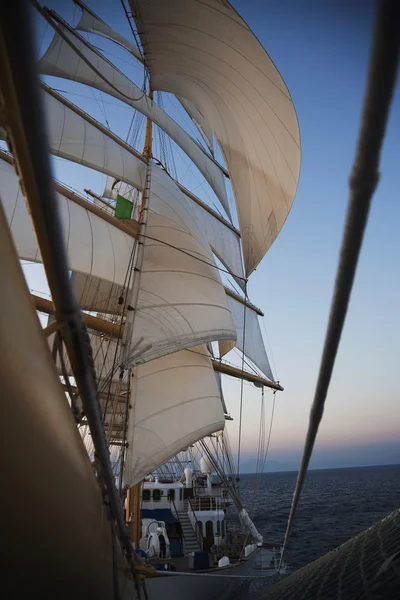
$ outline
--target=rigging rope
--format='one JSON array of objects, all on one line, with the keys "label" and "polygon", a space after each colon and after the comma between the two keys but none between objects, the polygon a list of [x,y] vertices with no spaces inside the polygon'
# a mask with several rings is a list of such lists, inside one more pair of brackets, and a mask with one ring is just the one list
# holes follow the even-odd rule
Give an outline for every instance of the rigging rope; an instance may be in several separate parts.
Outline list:
[{"label": "rigging rope", "polygon": [[[271,417],[270,422],[269,431],[267,440],[264,454],[263,459],[260,464],[259,476],[255,493],[254,492],[253,504],[251,512],[251,519],[254,516],[256,507],[256,502],[258,495],[261,482],[261,477],[264,472],[267,460],[269,449],[274,417],[275,407],[276,393],[276,389],[273,392],[273,401]],[[262,434],[265,435],[265,429]],[[264,387],[263,389],[263,397],[264,395]]]},{"label": "rigging rope", "polygon": [[[177,174],[171,138],[164,130],[157,126],[157,130],[158,134],[160,149],[160,156],[161,162],[166,165],[168,174],[174,179],[177,180]],[[161,92],[156,92],[156,102],[165,113],[163,97]]]},{"label": "rigging rope", "polygon": [[[241,443],[242,423],[243,401],[244,381],[242,377],[241,381],[240,402],[239,430],[238,435],[238,448],[237,471],[237,480],[239,480],[240,470]],[[246,333],[246,317],[247,307],[248,306],[244,305],[243,328],[243,341],[242,364],[241,369],[244,374],[244,364],[245,358],[244,351],[245,353]],[[247,287],[247,280],[245,280],[245,298],[248,302]]]},{"label": "rigging rope", "polygon": [[[146,61],[143,50],[141,45],[141,41],[137,31],[135,29],[132,24],[131,19],[134,15],[128,11],[125,5],[125,0],[120,0],[127,20],[129,24],[132,34],[134,38],[140,54],[147,73],[149,74],[149,71],[147,67]],[[140,9],[138,4],[137,7],[138,13],[135,20],[140,21]]]},{"label": "rigging rope", "polygon": [[95,74],[120,95],[130,101],[140,101],[144,96],[148,100],[145,89],[146,85],[146,75],[147,71],[145,66],[144,82],[142,92],[139,97],[136,98],[124,93],[116,86],[91,63],[90,61],[75,45],[65,34],[59,26],[54,23],[53,19],[59,23],[74,35],[77,39],[82,41],[84,45],[88,45],[91,50],[100,56],[114,68],[117,69],[111,62],[93,48],[91,48],[91,44],[85,40],[85,38],[72,29],[55,11],[45,8],[43,9],[35,0],[31,0],[34,6],[60,36],[73,50],[77,54],[81,60],[85,62],[89,68],[93,70]]},{"label": "rigging rope", "polygon": [[239,512],[243,509],[241,504],[240,499],[237,488],[232,481],[231,483],[225,473],[221,470],[219,466],[216,462],[214,457],[206,444],[203,439],[198,442],[203,449],[206,455],[214,469],[215,473],[217,473],[225,485],[233,501]]},{"label": "rigging rope", "polygon": [[322,415],[348,306],[363,238],[367,222],[372,196],[378,183],[380,155],[398,70],[400,42],[399,30],[400,14],[400,3],[396,0],[379,0],[368,77],[361,124],[353,168],[350,179],[350,196],[331,308],[318,379],[311,411],[303,455],[291,506],[279,567],[281,567],[284,553],[300,498]]},{"label": "rigging rope", "polygon": [[[141,234],[142,237],[154,241],[161,243],[165,245],[181,252],[197,260],[206,264],[211,267],[216,269],[224,273],[231,275],[230,271],[227,270],[217,265],[199,257],[194,255],[187,251],[183,250],[183,249],[159,239],[145,234]],[[243,281],[246,283],[247,281],[246,279],[237,275],[233,276]],[[248,300],[247,293],[246,294],[246,300]]]}]

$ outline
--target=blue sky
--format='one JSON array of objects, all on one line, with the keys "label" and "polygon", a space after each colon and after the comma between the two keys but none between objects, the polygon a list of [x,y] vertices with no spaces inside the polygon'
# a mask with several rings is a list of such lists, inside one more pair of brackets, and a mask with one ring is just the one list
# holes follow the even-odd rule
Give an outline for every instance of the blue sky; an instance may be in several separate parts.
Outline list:
[{"label": "blue sky", "polygon": [[[300,124],[302,147],[302,166],[299,186],[293,208],[281,233],[254,276],[250,289],[254,302],[265,309],[267,328],[279,377],[286,391],[277,397],[277,409],[271,443],[271,457],[278,458],[284,451],[295,457],[303,439],[315,385],[327,320],[348,196],[348,179],[353,160],[365,83],[373,18],[373,2],[312,1],[300,2],[285,0],[265,2],[247,1],[234,4],[272,57],[290,89]],[[400,441],[400,385],[398,380],[400,321],[398,311],[400,304],[399,258],[400,188],[399,164],[400,148],[400,93],[398,84],[382,155],[380,184],[374,198],[353,293],[316,448],[316,457],[331,449],[332,453],[348,446],[347,460],[360,461],[359,449],[364,448],[366,463],[374,460],[367,448],[375,443],[388,443],[387,454],[380,452],[380,460],[400,461],[400,447],[391,443]]]},{"label": "blue sky", "polygon": [[[257,36],[279,69],[292,95],[301,129],[302,163],[299,187],[292,210],[280,235],[250,280],[249,289],[251,300],[265,311],[265,321],[275,372],[286,390],[277,395],[270,454],[271,460],[298,461],[306,430],[309,410],[313,396],[328,315],[348,197],[348,179],[353,160],[365,85],[373,18],[373,2],[362,0],[345,2],[341,0],[238,0],[232,3]],[[380,462],[400,462],[400,385],[398,380],[400,325],[399,231],[400,215],[400,91],[397,87],[382,155],[380,184],[375,194],[349,311],[316,448],[318,467],[374,463],[378,455]],[[104,122],[104,110],[112,129],[124,138],[133,111],[97,92],[95,101],[86,88],[62,80],[48,79],[52,86],[84,95],[67,97]],[[251,458],[257,446],[260,391],[245,383],[243,459]],[[101,192],[105,177],[58,160],[53,161],[56,176],[80,189],[91,187]],[[138,83],[142,75],[140,67],[127,59],[125,51],[92,35],[89,40],[112,54],[105,54]],[[177,168],[186,185],[206,201],[211,201],[210,189],[196,170],[185,166],[189,162],[178,153]],[[228,424],[233,447],[237,436],[240,381],[228,379],[223,383],[227,402],[235,421]],[[110,11],[110,3],[88,1],[88,4],[128,37],[129,30],[119,6]],[[48,4],[75,25],[80,11],[71,3],[53,1]],[[173,100],[166,98],[164,107],[195,136],[196,131]],[[25,267],[31,287],[44,285],[37,267]],[[38,39],[43,51],[50,40],[50,30],[39,23]],[[268,392],[269,412],[273,395]]]}]

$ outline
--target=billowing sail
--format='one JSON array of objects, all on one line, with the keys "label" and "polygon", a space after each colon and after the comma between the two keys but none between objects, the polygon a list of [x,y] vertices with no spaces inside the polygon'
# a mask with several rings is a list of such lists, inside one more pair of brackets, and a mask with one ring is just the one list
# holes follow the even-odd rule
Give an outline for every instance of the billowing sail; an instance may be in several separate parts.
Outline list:
[{"label": "billowing sail", "polygon": [[213,140],[213,135],[211,129],[205,119],[193,104],[187,100],[183,98],[178,98],[180,102],[198,129],[206,143],[212,155],[214,155]]},{"label": "billowing sail", "polygon": [[[77,204],[61,193],[55,192],[59,207],[62,227],[67,250],[69,268],[86,274],[90,274],[116,284],[123,285],[133,248],[134,238],[97,215]],[[31,216],[28,210],[26,198],[22,194],[17,176],[13,165],[0,158],[0,195],[19,258],[37,262],[42,262]]]},{"label": "billowing sail", "polygon": [[192,215],[192,208],[187,198],[165,172],[153,165],[151,169],[151,180],[147,224],[144,242],[144,257],[139,276],[139,293],[134,322],[133,345],[143,338],[143,344],[152,346],[141,354],[140,359],[148,361],[178,350],[209,341],[220,340],[236,340],[236,334],[225,293],[208,244]]},{"label": "billowing sail", "polygon": [[[128,40],[110,27],[99,17],[79,0],[75,0],[82,10],[82,17],[75,29],[78,30],[96,34],[111,40],[123,47],[133,55],[142,63],[143,59],[138,48]],[[211,129],[201,114],[192,103],[183,98],[178,99],[198,129],[212,155],[214,155],[213,141],[213,137]]]},{"label": "billowing sail", "polygon": [[[197,224],[208,241],[214,253],[244,290],[244,273],[239,232],[236,231],[230,224],[211,211],[202,203],[196,201],[194,196],[185,194],[190,202],[193,213],[197,220]],[[134,193],[134,188],[123,182],[119,182],[115,183],[115,179],[108,176],[103,196],[107,198],[115,199],[118,194],[130,199]]]},{"label": "billowing sail", "polygon": [[126,38],[111,28],[82,2],[78,1],[75,4],[79,5],[82,11],[82,15],[80,20],[76,27],[76,29],[84,32],[98,34],[119,44],[133,54],[138,60],[143,61],[138,47]]},{"label": "billowing sail", "polygon": [[[111,531],[109,516],[104,506],[104,499],[73,419],[34,311],[3,212],[0,205],[0,244],[2,287],[0,301],[0,346],[2,485],[2,541],[7,548],[7,564],[3,562],[2,584],[10,597],[22,596],[20,582],[14,575],[18,567],[20,539],[36,540],[35,549],[30,555],[24,578],[33,594],[44,597],[64,596],[81,589],[88,598],[112,598],[115,591],[115,570],[112,557],[124,568]],[[45,543],[38,542],[41,536],[46,539]],[[23,487],[26,493],[19,492],[19,486]],[[134,588],[129,596],[134,597]]]},{"label": "billowing sail", "polygon": [[[268,379],[273,380],[273,376],[264,344],[258,319],[257,313],[249,307],[245,307],[241,302],[230,296],[227,296],[229,305],[235,325],[237,333],[236,347],[248,357],[262,372]],[[221,342],[219,343],[221,356],[225,354],[231,349],[230,345]],[[244,334],[244,324],[245,326],[245,337]],[[246,309],[246,315],[243,313]]]},{"label": "billowing sail", "polygon": [[[191,202],[178,188],[172,179],[162,170],[152,164],[148,217],[144,243],[143,265],[137,265],[140,270],[136,275],[139,279],[138,301],[134,311],[133,332],[130,345],[137,347],[136,358],[128,364],[132,365],[149,361],[169,353],[210,341],[225,340],[231,349],[234,344],[236,334],[226,295],[207,240],[197,223]],[[94,278],[75,275],[72,280],[75,293],[83,309],[105,313],[116,314],[120,311],[119,298],[126,299],[127,291],[123,292],[120,287]]]},{"label": "billowing sail", "polygon": [[[99,129],[93,124],[84,118],[84,113],[79,114],[73,110],[74,105],[64,102],[46,91],[44,95],[50,148],[51,152],[61,157],[69,159],[107,174],[114,179],[123,182],[116,185],[117,191],[123,195],[131,190],[130,185],[142,191],[145,180],[145,164],[142,159],[129,151],[121,140],[116,139],[106,132]],[[196,214],[199,224],[215,253],[234,277],[243,277],[243,271],[239,238],[233,231],[189,198],[185,196],[192,206],[191,210]]]},{"label": "billowing sail", "polygon": [[193,213],[197,220],[198,225],[204,235],[208,241],[214,253],[230,273],[238,282],[242,287],[244,284],[244,274],[241,250],[240,239],[238,234],[195,202],[189,198]]},{"label": "billowing sail", "polygon": [[83,111],[75,112],[74,106],[54,93],[44,92],[43,101],[46,114],[48,140],[50,151],[57,156],[74,161],[82,165],[99,171],[130,184],[141,190],[144,186],[146,175],[146,163],[127,148],[121,140],[100,129],[86,118]]},{"label": "billowing sail", "polygon": [[222,170],[203,150],[200,145],[155,103],[151,100],[125,75],[80,37],[71,33],[66,27],[59,25],[60,29],[68,42],[56,32],[49,47],[40,60],[38,66],[40,72],[45,74],[73,80],[95,88],[107,93],[131,106],[147,116],[167,133],[179,145],[198,168],[215,192],[225,210],[229,215],[229,206],[225,188],[224,177]]},{"label": "billowing sail", "polygon": [[280,231],[291,207],[297,186],[300,164],[300,139],[296,114],[289,92],[278,71],[248,26],[228,3],[217,0],[202,2],[191,0],[131,0],[132,11],[136,14],[147,66],[150,70],[153,89],[173,93],[192,102],[208,122],[220,145],[230,176],[237,207],[244,251],[245,268],[248,275],[254,270]]},{"label": "billowing sail", "polygon": [[224,415],[216,379],[205,345],[188,350],[181,351],[140,366],[136,370],[133,380],[134,386],[132,397],[132,407],[129,412],[127,460],[125,470],[125,483],[130,487],[141,480],[158,466],[199,439],[224,428]]},{"label": "billowing sail", "polygon": [[118,285],[106,280],[76,272],[71,274],[71,285],[75,295],[82,309],[93,312],[115,315],[119,314],[121,309],[120,298],[126,298],[126,293],[122,285]]}]

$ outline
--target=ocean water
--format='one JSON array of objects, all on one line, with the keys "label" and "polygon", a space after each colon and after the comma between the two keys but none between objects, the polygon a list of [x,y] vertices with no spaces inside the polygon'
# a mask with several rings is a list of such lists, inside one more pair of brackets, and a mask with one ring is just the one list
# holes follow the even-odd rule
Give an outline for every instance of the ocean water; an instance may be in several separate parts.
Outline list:
[{"label": "ocean water", "polygon": [[[287,547],[285,561],[292,567],[299,568],[312,561],[356,535],[400,506],[400,465],[387,466],[318,470],[308,473],[292,531]],[[253,520],[266,542],[282,542],[284,536],[297,474],[293,472],[262,474]],[[241,475],[241,498],[250,515],[257,482],[256,475]]]}]

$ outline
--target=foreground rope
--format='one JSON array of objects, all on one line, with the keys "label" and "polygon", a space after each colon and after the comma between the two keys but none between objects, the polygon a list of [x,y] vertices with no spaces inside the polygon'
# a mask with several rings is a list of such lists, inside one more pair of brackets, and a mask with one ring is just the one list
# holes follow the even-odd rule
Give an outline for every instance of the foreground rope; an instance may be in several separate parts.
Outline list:
[{"label": "foreground rope", "polygon": [[400,510],[396,510],[388,516],[371,527],[315,561],[298,570],[258,596],[247,596],[249,600],[396,600],[400,586]]},{"label": "foreground rope", "polygon": [[378,7],[361,127],[353,170],[350,179],[350,197],[337,274],[334,293],[316,390],[310,414],[309,426],[285,536],[280,566],[301,493],[322,415],[347,310],[372,197],[379,179],[378,169],[382,144],[395,84],[398,67],[400,39],[399,31],[400,15],[400,3],[396,0],[379,0]]}]

